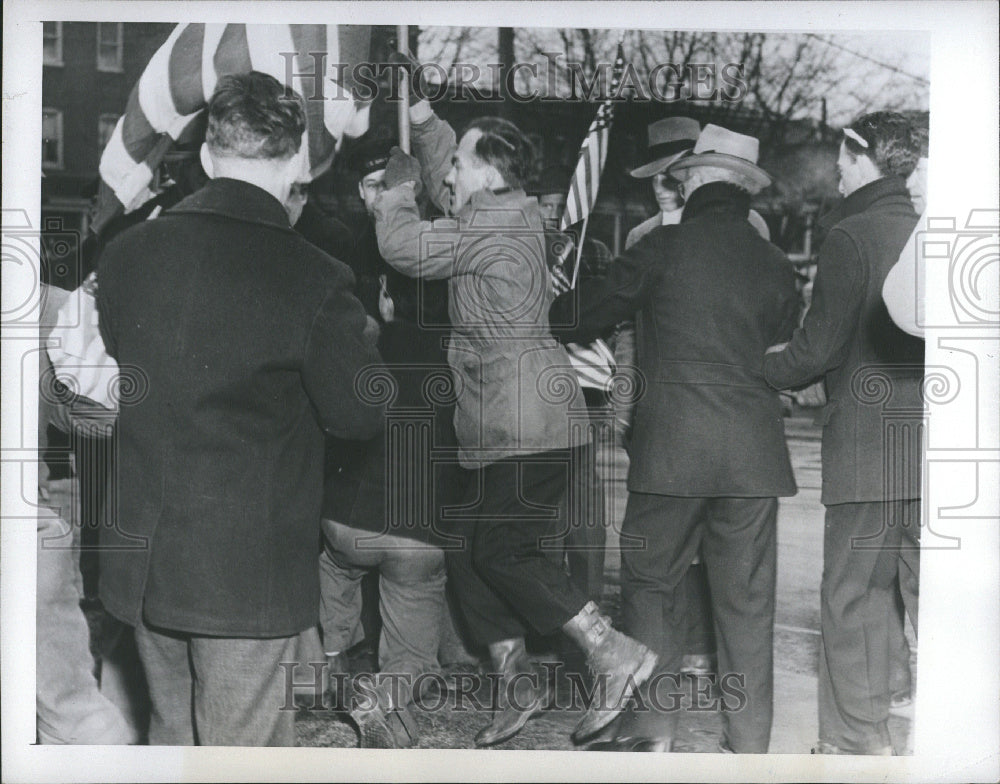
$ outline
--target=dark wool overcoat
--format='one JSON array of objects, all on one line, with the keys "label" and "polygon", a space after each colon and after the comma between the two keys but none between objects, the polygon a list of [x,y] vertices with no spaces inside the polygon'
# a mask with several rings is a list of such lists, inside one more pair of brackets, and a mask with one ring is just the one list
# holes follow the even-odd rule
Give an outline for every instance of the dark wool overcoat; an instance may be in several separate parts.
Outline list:
[{"label": "dark wool overcoat", "polygon": [[888,176],[857,189],[820,223],[830,231],[821,248],[810,310],[785,351],[767,356],[764,367],[767,380],[776,388],[794,388],[824,378],[828,402],[823,414],[822,469],[822,502],[827,505],[851,502],[867,502],[920,498],[920,451],[922,420],[923,341],[900,330],[891,319],[881,296],[883,283],[918,222],[903,179]]},{"label": "dark wool overcoat", "polygon": [[368,366],[382,366],[376,347],[363,333],[366,314],[353,294],[352,272],[292,231],[282,205],[262,188],[234,179],[216,179],[157,218],[125,231],[105,249],[100,262],[97,293],[101,331],[110,354],[122,364],[140,369],[142,386],[120,410],[114,525],[102,530],[100,596],[110,613],[133,625],[143,616],[148,624],[189,633],[237,637],[290,636],[317,623],[319,600],[317,555],[323,475],[324,431],[345,438],[372,438],[383,425],[382,406],[365,403],[356,390],[356,377]]},{"label": "dark wool overcoat", "polygon": [[[643,327],[638,338],[639,397],[633,422],[628,485],[629,491],[692,497],[768,497],[792,495],[796,490],[785,440],[780,400],[762,376],[763,357],[768,346],[788,339],[796,322],[798,303],[793,270],[784,254],[748,224],[749,196],[727,183],[709,183],[697,189],[687,201],[680,224],[655,228],[611,264],[607,278],[580,283],[577,327],[556,330],[561,339],[589,340],[639,311]],[[576,295],[570,291],[559,299],[552,323],[570,323]]]}]

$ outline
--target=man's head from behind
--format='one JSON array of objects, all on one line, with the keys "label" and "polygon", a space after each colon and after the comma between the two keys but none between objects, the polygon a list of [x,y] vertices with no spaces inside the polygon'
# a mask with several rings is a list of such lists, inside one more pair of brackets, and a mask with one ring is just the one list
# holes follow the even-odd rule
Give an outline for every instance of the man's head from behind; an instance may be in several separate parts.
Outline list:
[{"label": "man's head from behind", "polygon": [[911,174],[917,164],[918,152],[914,149],[912,124],[903,115],[893,112],[882,111],[863,115],[846,127],[837,162],[837,166],[840,177],[840,192],[847,196],[867,184],[881,178],[896,175],[905,179]]},{"label": "man's head from behind", "polygon": [[293,93],[287,93],[279,81],[267,74],[254,72],[225,76],[220,79],[208,106],[208,123],[202,161],[213,178],[226,177],[247,181],[264,188],[285,205],[292,184],[307,175],[306,153],[303,137],[306,127],[306,115],[301,99]]},{"label": "man's head from behind", "polygon": [[474,193],[486,189],[498,189],[503,187],[522,188],[532,167],[534,152],[530,141],[514,124],[501,118],[488,117],[473,121],[463,134],[452,160],[452,167],[444,181],[452,190],[452,211],[457,212],[465,205]]}]

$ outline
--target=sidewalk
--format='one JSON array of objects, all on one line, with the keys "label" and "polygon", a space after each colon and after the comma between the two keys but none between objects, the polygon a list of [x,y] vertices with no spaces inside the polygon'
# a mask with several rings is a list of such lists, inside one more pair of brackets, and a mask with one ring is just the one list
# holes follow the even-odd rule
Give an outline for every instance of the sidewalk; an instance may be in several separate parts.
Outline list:
[{"label": "sidewalk", "polygon": [[[778,519],[778,576],[774,646],[775,674],[774,715],[770,753],[808,754],[818,739],[817,676],[819,641],[819,589],[822,570],[823,508],[820,502],[820,427],[814,424],[814,412],[805,411],[785,420],[789,448],[799,492],[793,497],[780,499]],[[628,458],[621,448],[604,448],[599,452],[598,469],[605,484],[608,530],[604,610],[617,617],[620,580],[619,532],[627,498],[626,481]],[[474,711],[469,704],[464,711],[448,709],[417,714],[423,736],[419,748],[474,748],[474,734],[489,722],[489,713]],[[495,748],[573,750],[569,735],[580,716],[580,710],[550,710],[531,720],[517,737]],[[297,726],[300,745],[352,747],[357,743],[356,731],[344,718],[325,712],[299,714]],[[684,752],[716,752],[721,735],[721,721],[718,712],[682,712],[674,750]],[[909,718],[892,717],[889,725],[897,750],[904,753],[911,739]],[[476,694],[485,703],[489,699],[482,690]]]}]

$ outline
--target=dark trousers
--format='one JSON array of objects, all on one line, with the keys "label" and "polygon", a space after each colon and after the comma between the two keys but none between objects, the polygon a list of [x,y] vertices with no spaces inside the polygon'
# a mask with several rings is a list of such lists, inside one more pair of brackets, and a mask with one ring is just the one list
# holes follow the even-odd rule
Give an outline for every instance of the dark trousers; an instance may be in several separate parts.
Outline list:
[{"label": "dark trousers", "polygon": [[603,596],[606,537],[603,483],[598,474],[597,466],[599,427],[592,418],[592,442],[572,449],[571,488],[567,495],[566,534],[566,559],[571,581],[593,601],[600,602]]},{"label": "dark trousers", "polygon": [[772,648],[776,577],[776,530],[777,498],[691,498],[630,492],[622,530],[622,598],[626,631],[660,655],[660,667],[647,686],[657,690],[645,703],[649,710],[637,710],[626,714],[621,733],[660,738],[675,736],[677,712],[655,709],[672,703],[661,695],[677,689],[675,677],[681,668],[687,637],[689,600],[686,578],[699,547],[707,573],[714,616],[720,678],[726,678],[731,695],[726,697],[723,721],[725,742],[736,752],[767,752],[773,715],[773,659]]},{"label": "dark trousers", "polygon": [[449,577],[454,582],[462,611],[475,642],[486,645],[506,639],[524,636],[529,627],[541,635],[556,632],[584,607],[589,598],[570,581],[563,567],[566,505],[563,500],[569,486],[570,452],[562,450],[504,459],[480,469],[470,483],[463,506],[466,523],[456,531],[465,537],[464,547],[446,552]]},{"label": "dark trousers", "polygon": [[846,750],[864,753],[889,746],[888,719],[891,694],[891,627],[899,622],[896,604],[897,577],[909,617],[917,629],[916,587],[919,579],[919,500],[891,502],[849,503],[828,506],[825,519],[824,568],[821,590],[822,641],[819,670],[819,739]]}]

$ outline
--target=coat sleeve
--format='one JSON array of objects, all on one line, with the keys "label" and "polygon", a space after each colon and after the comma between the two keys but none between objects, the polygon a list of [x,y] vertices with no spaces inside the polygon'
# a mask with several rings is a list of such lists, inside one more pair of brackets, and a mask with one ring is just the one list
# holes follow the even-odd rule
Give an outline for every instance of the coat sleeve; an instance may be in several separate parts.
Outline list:
[{"label": "coat sleeve", "polygon": [[394,268],[411,277],[420,277],[432,279],[444,279],[451,275],[457,254],[459,238],[455,232],[438,232],[438,238],[433,240],[430,234],[434,228],[434,223],[421,221],[412,186],[403,184],[381,193],[374,205],[376,233],[380,252],[384,260]]},{"label": "coat sleeve", "polygon": [[649,290],[649,284],[656,273],[658,259],[662,261],[661,236],[659,232],[652,232],[610,263],[609,271],[604,277],[580,280],[576,291],[568,291],[556,299],[550,312],[553,336],[562,342],[590,343],[621,322],[633,319]]},{"label": "coat sleeve", "polygon": [[411,127],[411,142],[413,154],[421,164],[422,180],[427,194],[434,205],[447,215],[450,211],[450,189],[444,185],[444,180],[452,165],[452,158],[457,148],[455,132],[449,124],[433,114],[425,122],[416,124]]},{"label": "coat sleeve", "polygon": [[820,252],[811,305],[800,328],[796,329],[784,350],[766,355],[764,361],[764,374],[768,383],[777,390],[801,387],[817,379],[840,364],[845,358],[851,336],[858,321],[865,289],[865,270],[855,243],[847,233],[835,228],[831,232]]},{"label": "coat sleeve", "polygon": [[317,412],[323,429],[335,437],[360,440],[371,438],[379,432],[383,424],[383,405],[366,400],[356,383],[365,368],[379,368],[383,364],[373,340],[365,335],[367,319],[361,304],[352,292],[347,278],[332,286],[314,317],[305,348],[302,370],[303,385]]}]

